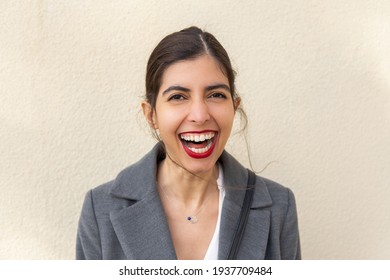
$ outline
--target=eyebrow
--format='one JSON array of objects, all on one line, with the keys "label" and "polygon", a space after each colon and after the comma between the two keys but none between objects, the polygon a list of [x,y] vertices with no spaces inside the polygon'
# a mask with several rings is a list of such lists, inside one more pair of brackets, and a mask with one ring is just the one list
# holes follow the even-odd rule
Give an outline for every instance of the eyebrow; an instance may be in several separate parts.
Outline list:
[{"label": "eyebrow", "polygon": [[[186,92],[190,92],[190,89],[181,86],[175,85],[169,87],[161,93],[164,95],[171,91],[177,90],[178,91]],[[217,89],[222,89],[226,90],[230,92],[230,87],[225,84],[216,84],[214,85],[206,86],[205,91],[211,91]]]},{"label": "eyebrow", "polygon": [[211,91],[217,89],[222,89],[226,90],[230,92],[230,87],[225,84],[215,84],[217,85],[213,85],[206,87],[206,91]]},{"label": "eyebrow", "polygon": [[175,85],[173,86],[171,86],[167,88],[167,89],[162,92],[162,95],[164,95],[171,91],[175,91],[175,90],[184,92],[188,92],[191,91],[187,88],[181,86]]}]

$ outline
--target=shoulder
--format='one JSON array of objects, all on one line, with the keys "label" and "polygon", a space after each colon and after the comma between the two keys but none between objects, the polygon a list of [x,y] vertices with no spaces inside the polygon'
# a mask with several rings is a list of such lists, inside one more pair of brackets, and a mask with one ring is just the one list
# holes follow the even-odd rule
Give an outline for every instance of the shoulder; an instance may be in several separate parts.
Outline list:
[{"label": "shoulder", "polygon": [[[288,206],[291,201],[294,200],[294,196],[290,188],[272,180],[258,175],[256,175],[255,189],[252,207],[255,208],[261,208],[270,206],[275,207],[281,207]],[[220,161],[222,165],[224,174],[224,181],[229,186],[239,186],[246,187],[248,178],[248,169],[242,165],[231,155],[225,151],[220,157]]]},{"label": "shoulder", "polygon": [[272,202],[268,208],[259,209],[269,211],[270,215],[270,230],[269,249],[266,258],[271,259],[301,259],[298,224],[298,218],[295,197],[291,189],[269,179],[258,176],[258,180],[261,180],[266,187]]},{"label": "shoulder", "polygon": [[129,206],[128,205],[136,201],[142,200],[144,196],[155,189],[155,177],[157,166],[157,162],[160,151],[159,145],[157,145],[141,159],[122,170],[118,174],[114,179],[100,185],[90,190],[87,195],[91,199],[93,204],[98,206],[97,208],[102,209],[123,207],[123,205]]},{"label": "shoulder", "polygon": [[257,175],[257,180],[261,181],[267,188],[268,191],[272,199],[273,204],[284,204],[288,205],[291,199],[294,199],[294,195],[291,189],[279,183],[264,177],[258,176]]}]

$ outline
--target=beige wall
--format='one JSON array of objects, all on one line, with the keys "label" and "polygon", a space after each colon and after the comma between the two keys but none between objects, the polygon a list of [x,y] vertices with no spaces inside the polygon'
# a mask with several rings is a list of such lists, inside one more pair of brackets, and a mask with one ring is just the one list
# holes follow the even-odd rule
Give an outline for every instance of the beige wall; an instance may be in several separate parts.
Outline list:
[{"label": "beige wall", "polygon": [[[305,259],[390,259],[390,2],[386,0],[304,1],[279,0],[267,1],[127,1],[23,1],[1,0],[0,8],[0,259],[73,259],[77,222],[84,194],[87,190],[112,178],[124,167],[133,162],[150,149],[154,142],[139,111],[146,61],[153,47],[164,35],[191,25],[198,25],[215,34],[228,50],[238,74],[237,82],[250,122],[249,138],[252,163],[257,170],[274,161],[262,174],[293,189],[297,197],[303,254]],[[242,139],[235,135],[226,147],[246,165],[248,161]]]}]

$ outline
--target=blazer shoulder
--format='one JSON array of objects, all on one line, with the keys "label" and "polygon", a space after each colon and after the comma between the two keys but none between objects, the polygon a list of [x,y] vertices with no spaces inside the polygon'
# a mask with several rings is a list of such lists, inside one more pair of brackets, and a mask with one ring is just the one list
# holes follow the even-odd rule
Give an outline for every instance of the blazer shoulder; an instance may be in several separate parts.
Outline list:
[{"label": "blazer shoulder", "polygon": [[114,185],[115,180],[111,180],[109,181],[92,188],[90,191],[91,191],[93,196],[98,196],[96,197],[108,195],[110,192]]},{"label": "blazer shoulder", "polygon": [[89,190],[89,194],[97,216],[98,217],[101,215],[107,216],[112,210],[117,210],[122,209],[129,206],[133,203],[131,200],[126,199],[122,199],[113,195],[112,196],[112,191],[116,184],[116,180],[111,180]]},{"label": "blazer shoulder", "polygon": [[272,218],[271,227],[271,231],[269,243],[270,248],[267,252],[266,259],[301,259],[300,245],[298,223],[298,217],[295,196],[291,189],[271,180],[265,178],[261,178],[266,185],[272,200],[271,214]]},{"label": "blazer shoulder", "polygon": [[157,165],[157,160],[159,153],[159,147],[157,144],[153,149],[142,158],[128,166],[118,173],[114,179],[91,189],[91,197],[93,204],[97,206],[96,209],[100,209],[104,212],[121,208],[127,207],[135,202],[143,199],[147,193],[155,190],[155,176]]},{"label": "blazer shoulder", "polygon": [[293,202],[294,206],[295,204],[295,198],[294,194],[290,188],[283,185],[270,179],[259,176],[257,176],[257,179],[262,181],[265,186],[266,186],[269,193],[271,197],[273,206],[287,206],[287,207]]}]

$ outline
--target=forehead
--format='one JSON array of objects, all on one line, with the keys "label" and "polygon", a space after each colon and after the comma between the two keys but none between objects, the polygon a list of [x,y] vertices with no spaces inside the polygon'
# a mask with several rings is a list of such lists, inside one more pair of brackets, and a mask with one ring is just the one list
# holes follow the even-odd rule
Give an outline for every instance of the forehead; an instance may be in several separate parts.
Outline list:
[{"label": "forehead", "polygon": [[218,62],[212,57],[208,55],[203,55],[199,57],[194,59],[181,61],[175,63],[169,66],[164,72],[162,78],[162,82],[160,87],[160,91],[164,90],[164,88],[174,85],[180,85],[189,87],[204,86],[217,83],[222,83],[228,85],[230,85],[227,78]]}]

